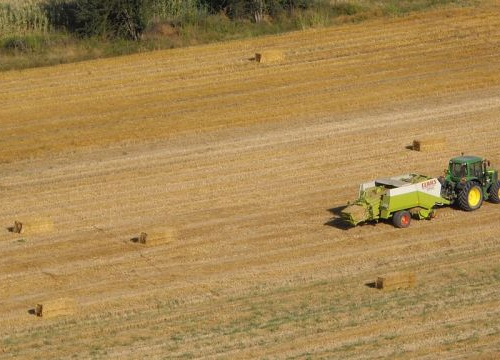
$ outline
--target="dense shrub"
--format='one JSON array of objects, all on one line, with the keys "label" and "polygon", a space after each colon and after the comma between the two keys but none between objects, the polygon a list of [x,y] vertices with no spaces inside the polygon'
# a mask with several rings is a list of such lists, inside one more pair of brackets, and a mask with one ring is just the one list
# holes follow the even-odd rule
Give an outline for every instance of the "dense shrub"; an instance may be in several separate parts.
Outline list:
[{"label": "dense shrub", "polygon": [[43,48],[45,44],[45,37],[38,35],[15,35],[4,38],[0,43],[0,49],[10,52],[28,53],[37,51]]},{"label": "dense shrub", "polygon": [[234,19],[251,19],[257,22],[261,21],[265,15],[269,15],[273,17],[277,16],[286,11],[292,11],[296,9],[306,9],[311,7],[322,1],[314,0],[202,0],[205,5],[209,8],[212,13],[223,12],[225,13]]},{"label": "dense shrub", "polygon": [[173,22],[178,21],[184,21],[198,17],[203,11],[203,5],[197,0],[49,0],[42,6],[53,27],[57,29],[64,29],[70,32],[74,32],[85,37],[98,36],[104,38],[119,38],[133,40],[139,40],[142,33],[149,24],[167,21]]},{"label": "dense shrub", "polygon": [[75,32],[79,25],[77,18],[77,4],[75,0],[49,0],[44,3],[40,4],[49,20],[52,27],[57,30],[66,30],[70,32]]},{"label": "dense shrub", "polygon": [[76,17],[75,15],[76,24],[75,28],[78,33],[85,36],[90,36],[115,37],[134,40],[138,40],[145,28],[144,13],[144,0],[76,0]]}]

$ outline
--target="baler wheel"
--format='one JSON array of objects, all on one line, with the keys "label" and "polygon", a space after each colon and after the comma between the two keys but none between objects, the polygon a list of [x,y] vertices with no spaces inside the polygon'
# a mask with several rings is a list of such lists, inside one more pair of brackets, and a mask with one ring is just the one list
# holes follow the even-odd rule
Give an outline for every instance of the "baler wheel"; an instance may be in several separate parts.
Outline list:
[{"label": "baler wheel", "polygon": [[395,227],[400,228],[406,228],[410,225],[411,221],[411,215],[409,211],[404,210],[396,212],[393,216],[393,223]]}]

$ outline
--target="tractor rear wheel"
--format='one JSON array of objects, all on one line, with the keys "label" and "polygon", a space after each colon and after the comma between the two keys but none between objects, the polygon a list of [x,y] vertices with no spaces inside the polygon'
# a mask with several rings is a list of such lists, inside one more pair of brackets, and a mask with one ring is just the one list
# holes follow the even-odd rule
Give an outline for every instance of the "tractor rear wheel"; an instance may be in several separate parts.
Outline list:
[{"label": "tractor rear wheel", "polygon": [[489,193],[489,200],[494,203],[500,203],[500,181],[497,181],[496,183],[491,186]]},{"label": "tractor rear wheel", "polygon": [[473,182],[468,182],[459,194],[458,199],[460,208],[465,211],[472,211],[480,208],[482,204],[483,200],[483,195],[482,190],[479,185]]},{"label": "tractor rear wheel", "polygon": [[393,223],[395,227],[400,228],[406,228],[410,225],[411,221],[411,215],[409,211],[404,210],[396,212],[393,216]]}]

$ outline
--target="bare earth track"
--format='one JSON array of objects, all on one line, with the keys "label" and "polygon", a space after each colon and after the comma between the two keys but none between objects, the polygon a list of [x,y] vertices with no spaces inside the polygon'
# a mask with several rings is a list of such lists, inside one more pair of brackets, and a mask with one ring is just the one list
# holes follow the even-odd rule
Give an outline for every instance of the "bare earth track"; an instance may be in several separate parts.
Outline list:
[{"label": "bare earth track", "polygon": [[[500,168],[500,21],[497,8],[442,10],[410,17],[242,41],[33,70],[0,74],[0,190],[2,197],[0,243],[0,358],[8,358],[389,358],[496,358],[500,352],[500,206],[487,203],[473,214],[444,208],[433,221],[415,222],[405,231],[384,223],[345,230],[334,218],[334,210],[355,197],[359,182],[410,171],[440,175],[449,157],[464,152],[488,157]],[[37,302],[61,297],[74,297],[81,306],[75,315],[41,320],[28,312]],[[408,290],[382,292],[364,285],[383,273],[412,270],[417,276],[417,286]],[[15,235],[6,230],[17,219],[41,215],[53,218],[57,230],[49,234]],[[176,230],[177,238],[168,244],[144,248],[129,241],[143,231],[166,226]],[[405,149],[415,137],[431,134],[447,137],[450,147],[441,153],[419,153]],[[265,47],[283,49],[288,57],[281,63],[260,66],[248,58]]]}]

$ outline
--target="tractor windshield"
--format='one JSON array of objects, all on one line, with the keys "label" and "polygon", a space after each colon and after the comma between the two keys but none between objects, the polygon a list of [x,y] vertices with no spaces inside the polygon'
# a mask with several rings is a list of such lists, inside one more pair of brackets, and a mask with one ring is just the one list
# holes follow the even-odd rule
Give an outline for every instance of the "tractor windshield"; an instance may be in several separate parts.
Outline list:
[{"label": "tractor windshield", "polygon": [[456,178],[460,178],[466,176],[466,168],[465,164],[459,163],[452,163],[450,166],[451,175]]}]

